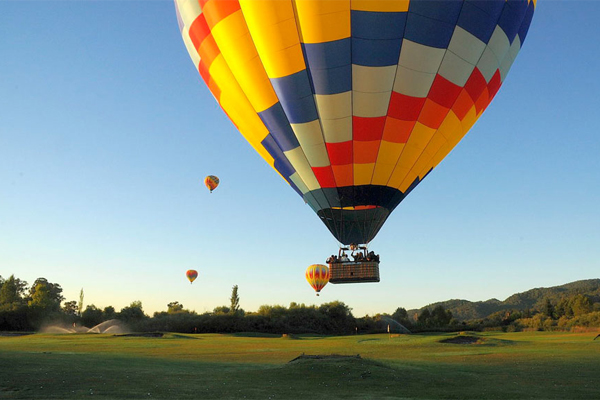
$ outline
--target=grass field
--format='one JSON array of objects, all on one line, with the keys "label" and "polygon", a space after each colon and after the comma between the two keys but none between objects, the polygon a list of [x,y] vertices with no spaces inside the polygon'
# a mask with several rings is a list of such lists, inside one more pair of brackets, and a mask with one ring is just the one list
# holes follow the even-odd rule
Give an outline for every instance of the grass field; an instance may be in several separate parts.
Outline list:
[{"label": "grass field", "polygon": [[[595,333],[522,332],[518,333],[467,333],[462,336],[474,336],[475,343],[442,343],[444,339],[454,338],[455,334],[403,335],[390,338],[386,335],[363,335],[338,337],[304,336],[286,337],[248,334],[226,335],[198,335],[166,334],[161,338],[87,334],[0,336],[0,399],[60,399],[97,397],[121,399],[159,398],[234,399],[533,399],[600,399],[600,340],[593,340]],[[302,354],[311,355],[360,355],[361,358],[302,359],[288,362]]]}]

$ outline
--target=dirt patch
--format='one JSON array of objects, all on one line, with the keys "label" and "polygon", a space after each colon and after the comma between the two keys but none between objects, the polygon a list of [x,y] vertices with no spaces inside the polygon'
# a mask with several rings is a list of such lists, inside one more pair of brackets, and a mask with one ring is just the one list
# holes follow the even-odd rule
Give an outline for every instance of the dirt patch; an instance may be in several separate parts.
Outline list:
[{"label": "dirt patch", "polygon": [[438,341],[441,343],[462,344],[477,344],[482,342],[482,339],[478,337],[465,335],[459,335],[461,336],[456,336],[452,338],[445,339]]},{"label": "dirt patch", "polygon": [[360,360],[361,358],[360,354],[352,355],[341,355],[337,354],[323,355],[309,355],[303,354],[289,361],[290,363],[301,360],[339,360],[356,359]]}]

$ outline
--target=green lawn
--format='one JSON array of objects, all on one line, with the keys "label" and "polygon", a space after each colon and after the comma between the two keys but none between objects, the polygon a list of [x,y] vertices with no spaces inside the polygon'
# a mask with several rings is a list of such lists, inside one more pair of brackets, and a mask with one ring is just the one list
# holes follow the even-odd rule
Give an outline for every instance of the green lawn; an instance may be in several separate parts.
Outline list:
[{"label": "green lawn", "polygon": [[[194,335],[166,334],[163,338],[131,337],[88,334],[0,336],[0,399],[57,399],[101,397],[108,398],[285,399],[396,399],[514,399],[600,399],[600,340],[592,341],[596,334],[535,332],[530,333],[494,333],[472,334],[480,339],[472,344],[439,343],[441,339],[453,338],[455,334],[433,335],[403,335],[390,338],[386,335],[365,335],[338,337],[300,336],[289,338],[263,335]],[[321,354],[361,355],[357,358],[290,361],[303,353],[308,355]]]}]

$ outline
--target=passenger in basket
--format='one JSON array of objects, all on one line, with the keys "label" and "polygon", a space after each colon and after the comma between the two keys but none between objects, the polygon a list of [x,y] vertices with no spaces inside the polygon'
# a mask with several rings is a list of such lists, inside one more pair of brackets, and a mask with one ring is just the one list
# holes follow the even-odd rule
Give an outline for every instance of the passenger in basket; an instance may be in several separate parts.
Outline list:
[{"label": "passenger in basket", "polygon": [[377,262],[378,264],[379,260],[379,255],[374,253],[372,250],[367,256],[367,261]]}]

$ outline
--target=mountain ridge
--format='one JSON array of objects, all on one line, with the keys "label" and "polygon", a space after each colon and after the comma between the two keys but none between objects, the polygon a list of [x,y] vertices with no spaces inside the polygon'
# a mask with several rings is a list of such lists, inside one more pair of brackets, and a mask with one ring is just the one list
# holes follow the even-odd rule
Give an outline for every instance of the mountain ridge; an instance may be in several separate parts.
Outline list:
[{"label": "mountain ridge", "polygon": [[412,309],[407,311],[408,315],[420,314],[426,308],[431,310],[435,307],[439,305],[452,312],[453,317],[460,321],[464,321],[476,319],[482,319],[496,312],[512,310],[535,310],[540,311],[548,299],[556,304],[560,299],[578,294],[583,294],[592,297],[594,302],[600,302],[600,279],[595,278],[570,282],[559,286],[533,288],[523,292],[516,293],[508,297],[503,301],[493,298],[483,301],[471,301],[463,299],[452,299],[444,301],[432,303],[419,309]]}]

